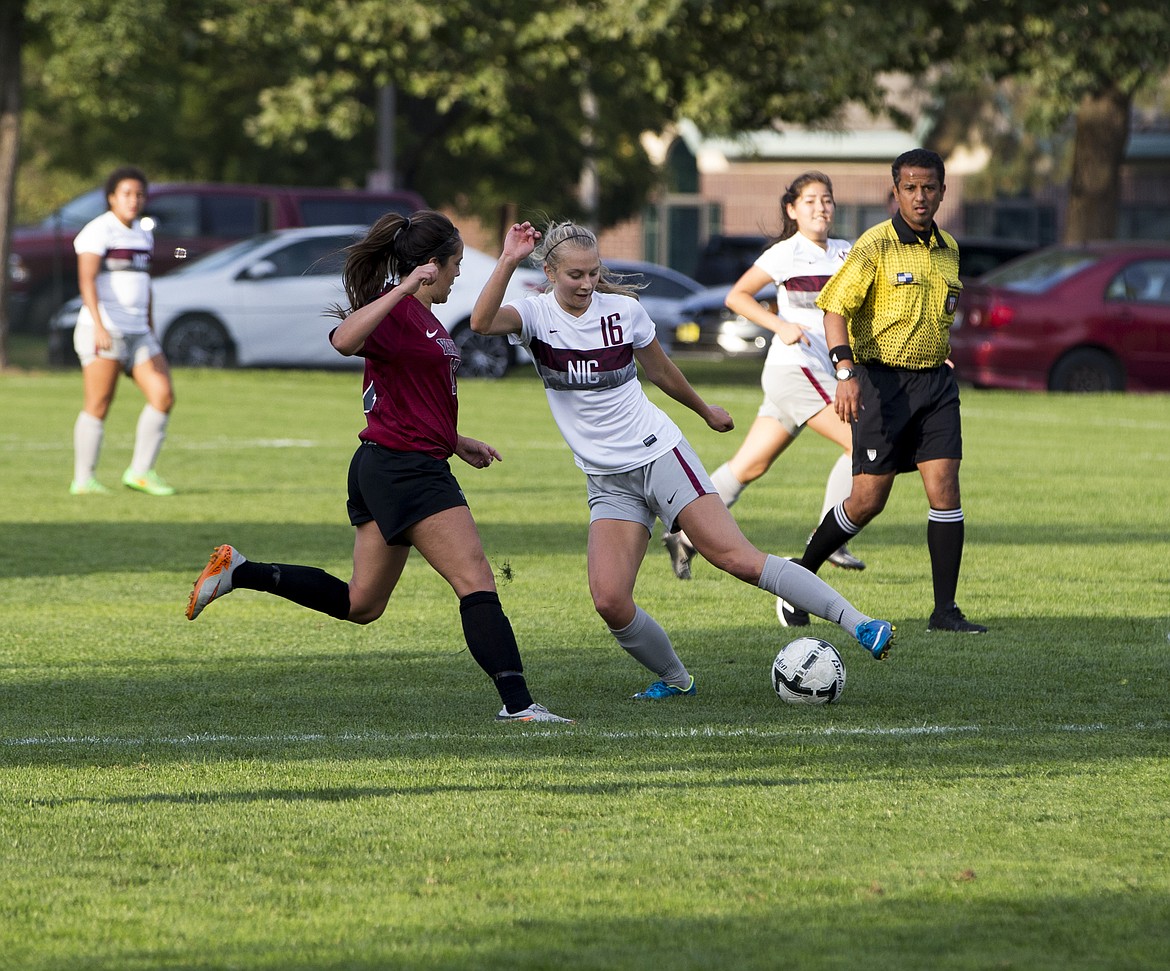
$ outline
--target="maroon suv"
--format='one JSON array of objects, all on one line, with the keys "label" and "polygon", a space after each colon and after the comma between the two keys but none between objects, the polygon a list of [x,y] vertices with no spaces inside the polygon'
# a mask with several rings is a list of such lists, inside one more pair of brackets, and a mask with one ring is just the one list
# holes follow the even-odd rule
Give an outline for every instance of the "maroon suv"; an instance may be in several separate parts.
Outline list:
[{"label": "maroon suv", "polygon": [[[155,241],[153,273],[166,273],[180,258],[196,256],[233,241],[272,229],[339,224],[369,224],[388,211],[409,213],[426,206],[422,198],[410,191],[375,192],[360,190],[201,183],[161,183],[150,186],[143,218],[152,218]],[[13,229],[9,271],[10,319],[14,330],[42,334],[53,311],[78,292],[73,239],[81,228],[107,208],[103,187],[81,194],[35,226]]]}]

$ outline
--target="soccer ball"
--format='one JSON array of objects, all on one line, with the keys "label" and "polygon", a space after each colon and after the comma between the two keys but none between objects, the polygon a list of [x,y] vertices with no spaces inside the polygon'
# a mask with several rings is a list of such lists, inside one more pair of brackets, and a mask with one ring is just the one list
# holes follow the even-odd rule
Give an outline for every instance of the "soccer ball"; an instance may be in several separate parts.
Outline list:
[{"label": "soccer ball", "polygon": [[787,703],[813,705],[833,703],[841,697],[846,681],[846,671],[843,661],[833,645],[818,638],[805,636],[790,642],[777,654],[772,667],[772,684],[779,697]]}]

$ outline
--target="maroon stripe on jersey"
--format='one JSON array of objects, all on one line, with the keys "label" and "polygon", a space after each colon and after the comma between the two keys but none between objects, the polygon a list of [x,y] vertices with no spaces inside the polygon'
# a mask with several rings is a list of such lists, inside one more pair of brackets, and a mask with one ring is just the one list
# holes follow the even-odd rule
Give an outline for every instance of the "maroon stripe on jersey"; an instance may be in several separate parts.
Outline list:
[{"label": "maroon stripe on jersey", "polygon": [[707,494],[694,470],[689,465],[680,451],[677,447],[673,449],[673,453],[680,466],[686,474],[688,479],[694,488],[698,497]]},{"label": "maroon stripe on jersey", "polygon": [[111,248],[106,251],[103,258],[104,269],[108,270],[149,272],[152,253],[148,250],[144,250],[128,248]]},{"label": "maroon stripe on jersey", "polygon": [[794,292],[806,292],[819,293],[831,278],[828,274],[818,276],[796,276],[783,281],[782,285],[786,290]]},{"label": "maroon stripe on jersey", "polygon": [[810,369],[802,366],[801,370],[809,381],[812,386],[821,396],[826,404],[832,404],[832,399]]},{"label": "maroon stripe on jersey", "polygon": [[531,342],[530,349],[535,359],[543,366],[558,371],[567,371],[570,365],[582,362],[596,362],[603,371],[619,371],[629,366],[633,361],[633,349],[631,345],[625,344],[610,348],[580,349],[556,348],[539,339],[534,338]]}]

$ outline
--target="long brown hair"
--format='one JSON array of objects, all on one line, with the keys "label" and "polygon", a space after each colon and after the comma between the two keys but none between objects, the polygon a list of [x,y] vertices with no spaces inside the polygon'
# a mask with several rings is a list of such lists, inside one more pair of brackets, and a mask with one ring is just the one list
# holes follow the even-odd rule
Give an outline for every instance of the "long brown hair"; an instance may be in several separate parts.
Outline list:
[{"label": "long brown hair", "polygon": [[435,258],[442,265],[457,252],[461,239],[459,232],[447,216],[433,210],[419,210],[408,216],[393,212],[380,217],[363,238],[346,248],[347,255],[343,272],[343,282],[351,311],[359,308],[381,295],[389,281],[401,281],[417,267]]}]

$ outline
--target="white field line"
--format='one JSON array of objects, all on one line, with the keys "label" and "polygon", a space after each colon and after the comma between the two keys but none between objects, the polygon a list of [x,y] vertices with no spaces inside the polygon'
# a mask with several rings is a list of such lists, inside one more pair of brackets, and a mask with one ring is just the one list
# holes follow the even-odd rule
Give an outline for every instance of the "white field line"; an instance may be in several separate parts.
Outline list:
[{"label": "white field line", "polygon": [[[167,437],[167,451],[214,451],[270,449],[311,449],[348,443],[343,441],[327,443],[313,440],[291,439],[242,439],[230,438],[187,440],[175,437]],[[72,452],[73,442],[64,438],[59,441],[26,441],[10,436],[0,436],[0,450],[7,452]],[[507,446],[508,451],[568,451],[567,446],[561,441],[515,443]],[[121,435],[122,444],[132,442],[133,435]],[[106,440],[119,445],[118,436]]]},{"label": "white field line", "polygon": [[517,732],[515,726],[490,732],[446,733],[441,732],[287,733],[249,735],[202,733],[181,736],[129,737],[82,735],[38,736],[19,738],[0,738],[0,746],[7,748],[58,747],[133,749],[155,746],[185,748],[265,744],[281,746],[320,743],[334,745],[350,742],[403,743],[422,741],[496,740],[514,735],[521,739],[538,735],[551,737],[567,733],[606,739],[648,739],[727,738],[772,739],[798,737],[870,736],[881,737],[912,737],[958,735],[1037,735],[1069,733],[1140,732],[1166,732],[1170,723],[1154,722],[1128,725],[1068,724],[1037,727],[960,725],[954,726],[932,725],[898,727],[795,729],[722,729],[718,728],[620,731],[592,731],[583,726],[533,729],[536,725],[524,725],[525,731]]},{"label": "white field line", "polygon": [[[195,440],[185,441],[168,437],[167,450],[204,451],[231,449],[247,450],[267,448],[276,449],[308,449],[320,447],[323,443],[312,440],[288,439],[246,439],[224,438],[213,440]],[[63,440],[59,442],[34,441],[24,441],[10,437],[0,437],[0,446],[6,451],[40,452],[72,450],[72,442]],[[133,436],[123,436],[126,441],[130,441]]]}]

